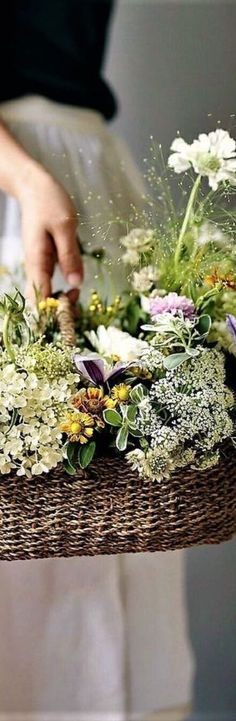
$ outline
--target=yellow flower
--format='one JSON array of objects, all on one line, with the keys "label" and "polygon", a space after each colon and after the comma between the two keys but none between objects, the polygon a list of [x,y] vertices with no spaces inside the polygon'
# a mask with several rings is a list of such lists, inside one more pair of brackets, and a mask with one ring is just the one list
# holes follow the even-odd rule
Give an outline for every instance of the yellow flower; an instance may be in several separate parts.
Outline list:
[{"label": "yellow flower", "polygon": [[111,392],[111,395],[113,399],[119,402],[124,402],[128,400],[131,387],[130,385],[126,385],[125,383],[121,383],[121,384],[114,386]]},{"label": "yellow flower", "polygon": [[94,419],[88,413],[72,412],[67,412],[65,421],[60,424],[60,428],[62,432],[66,434],[69,438],[71,442],[78,442],[85,445],[92,436],[94,429]]},{"label": "yellow flower", "polygon": [[152,377],[152,373],[149,371],[141,367],[132,365],[129,370],[131,374],[139,378],[146,379],[151,379]]},{"label": "yellow flower", "polygon": [[46,299],[39,301],[38,307],[40,308],[38,309],[42,311],[47,310],[45,311],[55,310],[58,306],[59,302],[58,299],[51,297],[46,298]]},{"label": "yellow flower", "polygon": [[92,387],[83,388],[76,393],[76,395],[71,398],[71,404],[79,410],[85,412],[92,414],[96,414],[100,412],[105,408],[114,408],[115,402],[108,395],[104,395],[104,391],[102,388]]},{"label": "yellow flower", "polygon": [[205,284],[213,286],[217,285],[232,289],[232,290],[236,290],[236,281],[235,277],[231,274],[225,275],[227,274],[218,274],[217,269],[210,275],[205,276],[204,280]]},{"label": "yellow flower", "polygon": [[105,426],[104,422],[102,418],[102,411],[107,408],[111,409],[115,407],[116,401],[111,398],[107,395],[104,395],[104,391],[102,388],[92,387],[83,388],[71,398],[70,402],[75,408],[81,412],[86,413],[93,417],[96,427],[101,428]]}]

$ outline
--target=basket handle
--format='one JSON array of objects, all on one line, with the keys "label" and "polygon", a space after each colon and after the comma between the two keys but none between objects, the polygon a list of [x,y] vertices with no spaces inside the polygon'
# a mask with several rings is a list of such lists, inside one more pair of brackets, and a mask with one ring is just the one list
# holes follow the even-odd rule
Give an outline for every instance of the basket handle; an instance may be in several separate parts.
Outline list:
[{"label": "basket handle", "polygon": [[67,347],[74,347],[76,344],[75,321],[71,302],[66,294],[61,293],[59,297],[59,301],[57,309],[57,317],[58,323],[60,330],[62,339],[64,343]]}]

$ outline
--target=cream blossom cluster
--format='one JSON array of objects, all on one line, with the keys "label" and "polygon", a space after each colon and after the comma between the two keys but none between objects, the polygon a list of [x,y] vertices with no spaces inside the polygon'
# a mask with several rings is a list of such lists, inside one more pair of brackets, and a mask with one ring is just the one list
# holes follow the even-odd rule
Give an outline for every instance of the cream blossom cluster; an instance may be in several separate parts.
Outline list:
[{"label": "cream blossom cluster", "polygon": [[227,181],[234,185],[236,181],[236,142],[230,135],[228,131],[219,128],[207,134],[203,133],[199,134],[198,138],[189,144],[182,137],[177,137],[173,142],[171,146],[172,153],[169,157],[168,164],[176,173],[181,173],[186,171],[192,167],[197,174],[208,178],[209,185],[215,192],[221,182]]},{"label": "cream blossom cluster", "polygon": [[46,377],[40,379],[35,373],[17,369],[14,364],[8,363],[0,368],[0,473],[5,474],[14,469],[18,476],[25,475],[29,477],[47,472],[58,464],[63,458],[62,434],[59,428],[59,420],[65,405],[75,388],[75,374],[71,373],[66,376],[51,380]]}]

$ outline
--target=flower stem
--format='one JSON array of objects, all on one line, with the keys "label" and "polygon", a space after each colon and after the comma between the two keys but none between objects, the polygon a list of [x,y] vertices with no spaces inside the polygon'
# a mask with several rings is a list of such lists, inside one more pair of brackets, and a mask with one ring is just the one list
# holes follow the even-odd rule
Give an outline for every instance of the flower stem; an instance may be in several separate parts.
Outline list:
[{"label": "flower stem", "polygon": [[10,313],[6,313],[3,324],[3,339],[4,345],[10,358],[14,363],[15,361],[15,356],[9,336],[9,330],[11,319],[11,315]]},{"label": "flower stem", "polygon": [[175,269],[177,270],[178,265],[180,258],[183,245],[184,237],[186,233],[191,217],[195,199],[200,183],[201,179],[201,175],[198,175],[196,180],[191,191],[182,225],[176,247],[174,259]]}]

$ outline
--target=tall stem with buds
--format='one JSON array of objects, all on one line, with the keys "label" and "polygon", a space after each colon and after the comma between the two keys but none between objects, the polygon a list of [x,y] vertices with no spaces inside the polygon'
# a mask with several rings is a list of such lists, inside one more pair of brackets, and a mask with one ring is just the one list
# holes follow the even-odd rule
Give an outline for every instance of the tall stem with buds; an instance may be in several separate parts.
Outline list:
[{"label": "tall stem with buds", "polygon": [[195,200],[197,193],[201,180],[201,175],[198,175],[196,180],[191,191],[186,210],[184,218],[176,247],[174,259],[175,267],[177,271],[178,264],[181,256],[182,250],[184,243],[184,238],[190,222],[194,205]]}]

